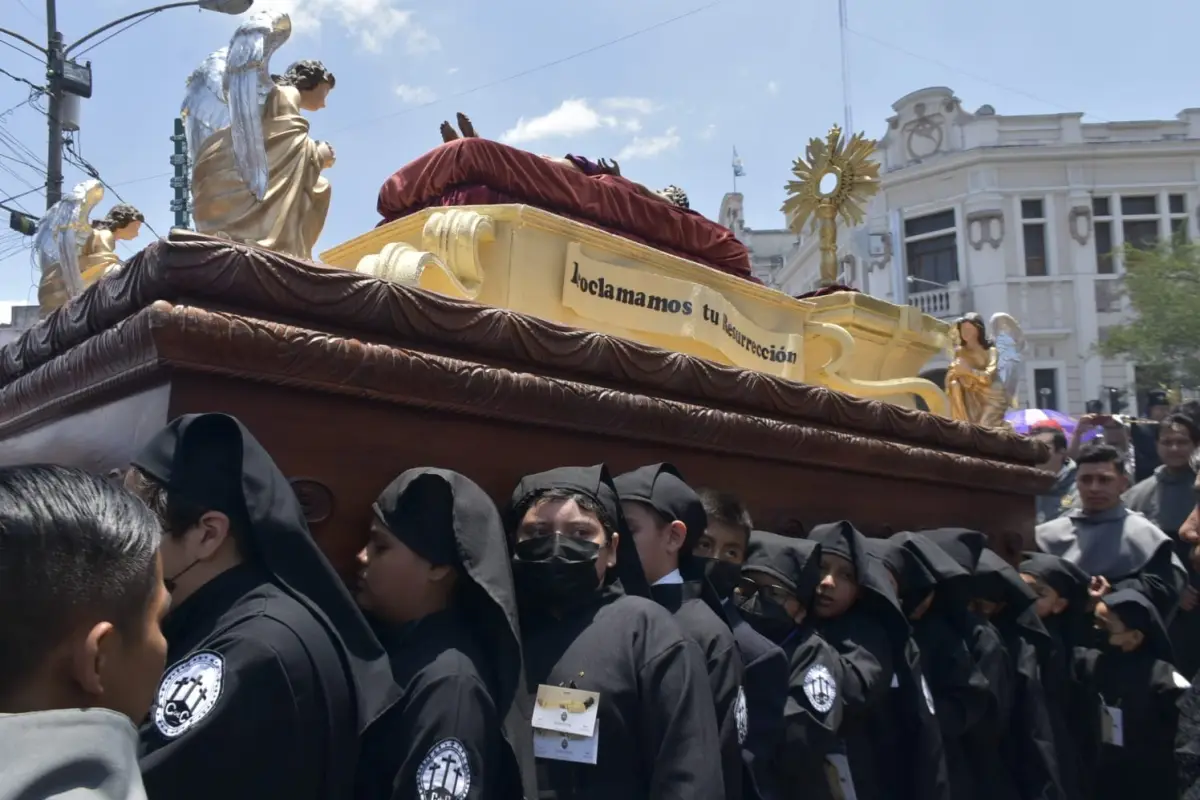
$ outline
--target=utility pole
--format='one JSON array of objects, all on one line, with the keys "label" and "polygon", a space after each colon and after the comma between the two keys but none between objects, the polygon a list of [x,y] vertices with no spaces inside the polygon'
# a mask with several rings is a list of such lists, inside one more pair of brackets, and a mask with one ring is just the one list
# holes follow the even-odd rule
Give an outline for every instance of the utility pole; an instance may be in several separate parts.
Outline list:
[{"label": "utility pole", "polygon": [[56,0],[46,0],[47,50],[48,138],[46,187],[45,194],[46,206],[47,210],[62,198],[63,177],[62,165],[64,145],[61,118],[62,93],[63,36],[57,31]]}]

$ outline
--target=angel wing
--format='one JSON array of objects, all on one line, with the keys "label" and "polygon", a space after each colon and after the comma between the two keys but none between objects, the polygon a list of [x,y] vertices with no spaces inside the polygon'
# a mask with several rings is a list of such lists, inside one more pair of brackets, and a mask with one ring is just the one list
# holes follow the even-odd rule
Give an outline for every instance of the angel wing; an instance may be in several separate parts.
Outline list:
[{"label": "angel wing", "polygon": [[262,107],[274,86],[269,70],[269,61],[274,52],[287,41],[291,32],[291,22],[288,14],[278,11],[263,11],[255,14],[237,28],[229,45],[223,85],[225,98],[229,108],[235,164],[240,176],[256,199],[264,200],[269,178],[269,171],[262,122]]},{"label": "angel wing", "polygon": [[1026,342],[1023,331],[1018,322],[1011,315],[998,311],[989,319],[998,355],[999,376],[1010,403],[1016,398],[1020,383],[1021,369]]},{"label": "angel wing", "polygon": [[98,180],[87,180],[75,186],[73,190],[49,209],[39,222],[34,237],[34,245],[43,273],[57,264],[69,297],[75,297],[84,290],[79,266],[79,252],[87,242],[92,230],[89,218],[92,208],[103,199],[104,189]]},{"label": "angel wing", "polygon": [[185,123],[185,132],[189,148],[189,155],[193,164],[202,145],[212,134],[230,124],[230,112],[225,100],[224,82],[227,60],[228,48],[223,48],[209,55],[186,80],[187,91],[179,112]]}]

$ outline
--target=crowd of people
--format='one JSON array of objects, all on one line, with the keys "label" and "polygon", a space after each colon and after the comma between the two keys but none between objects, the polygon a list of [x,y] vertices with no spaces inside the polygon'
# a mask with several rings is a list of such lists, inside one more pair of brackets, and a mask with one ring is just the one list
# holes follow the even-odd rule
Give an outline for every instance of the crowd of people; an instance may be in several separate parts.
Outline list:
[{"label": "crowd of people", "polygon": [[348,587],[311,537],[302,508],[284,475],[242,422],[223,414],[184,415],[161,430],[117,478],[49,464],[0,470],[0,800],[59,798],[110,800],[306,800],[1042,800],[1200,800],[1200,695],[1194,687],[1197,592],[1193,561],[1199,427],[1185,409],[1156,423],[1160,467],[1131,489],[1126,452],[1103,440],[1073,450],[1060,431],[1042,430],[1053,454],[1047,470],[1071,474],[1072,489],[1038,505],[1041,524],[1026,533],[1032,549],[1013,565],[989,548],[985,532],[947,528],[868,538],[847,520],[816,525],[801,539],[758,530],[740,499],[716,487],[694,487],[669,463],[612,476],[603,465],[558,468],[520,479],[502,510],[467,475],[428,466],[404,471],[375,499],[354,584]]}]

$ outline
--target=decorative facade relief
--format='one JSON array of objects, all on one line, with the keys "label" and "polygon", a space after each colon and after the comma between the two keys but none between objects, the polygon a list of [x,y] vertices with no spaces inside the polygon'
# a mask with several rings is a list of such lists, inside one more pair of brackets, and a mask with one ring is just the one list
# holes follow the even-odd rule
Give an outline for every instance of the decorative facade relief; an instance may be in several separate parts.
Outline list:
[{"label": "decorative facade relief", "polygon": [[982,210],[971,212],[966,217],[968,243],[977,251],[981,251],[985,243],[995,249],[999,249],[1004,237],[1004,216],[1002,211],[996,210]]},{"label": "decorative facade relief", "polygon": [[1092,229],[1092,209],[1087,206],[1076,206],[1070,209],[1068,216],[1068,229],[1071,236],[1079,245],[1086,246],[1091,237]]}]

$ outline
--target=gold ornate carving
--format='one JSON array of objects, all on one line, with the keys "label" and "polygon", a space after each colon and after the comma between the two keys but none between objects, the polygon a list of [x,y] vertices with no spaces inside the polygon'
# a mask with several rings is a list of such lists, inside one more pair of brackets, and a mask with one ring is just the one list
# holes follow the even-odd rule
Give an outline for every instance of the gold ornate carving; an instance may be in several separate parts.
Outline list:
[{"label": "gold ornate carving", "polygon": [[361,257],[354,271],[397,283],[425,289],[461,299],[476,299],[482,287],[484,273],[480,248],[495,239],[494,224],[488,216],[466,209],[452,209],[432,214],[422,230],[422,250],[404,242],[387,243],[378,253]]},{"label": "gold ornate carving", "polygon": [[848,227],[859,224],[864,220],[864,204],[879,191],[879,163],[871,159],[877,144],[858,132],[846,143],[839,125],[834,125],[824,140],[815,137],[809,141],[805,159],[797,158],[793,164],[793,173],[798,180],[789,181],[785,188],[790,195],[782,207],[793,231],[801,233],[811,217],[817,220],[820,251],[820,285],[833,286],[837,278],[837,220],[839,216]]},{"label": "gold ornate carving", "polygon": [[1014,318],[1002,312],[994,314],[991,320],[994,338],[990,338],[982,317],[972,312],[957,320],[951,331],[950,342],[953,349],[953,359],[946,373],[945,383],[952,418],[990,428],[1009,428],[1005,418],[1006,411],[1015,404],[1021,373],[1022,356],[1025,346],[1024,333]]},{"label": "gold ornate carving", "polygon": [[1005,233],[1003,212],[996,210],[982,210],[969,213],[966,217],[968,240],[973,249],[980,251],[986,243],[994,249],[999,249]]},{"label": "gold ornate carving", "polygon": [[909,393],[917,395],[924,401],[931,412],[944,416],[950,416],[950,404],[946,396],[931,380],[915,377],[873,381],[861,380],[843,376],[839,373],[850,365],[855,349],[855,340],[844,327],[830,323],[810,321],[805,324],[805,337],[827,339],[832,345],[832,356],[829,361],[815,370],[823,384],[832,389],[869,399],[886,397]]}]

